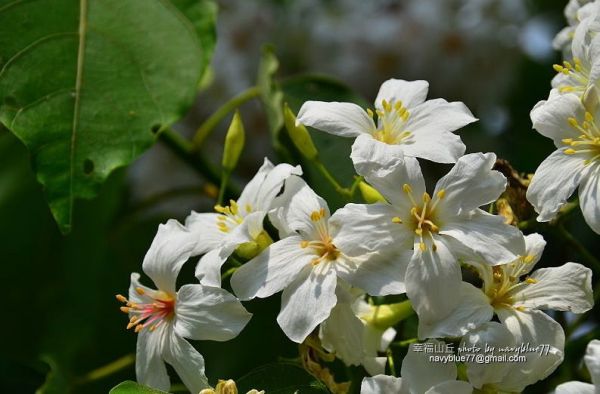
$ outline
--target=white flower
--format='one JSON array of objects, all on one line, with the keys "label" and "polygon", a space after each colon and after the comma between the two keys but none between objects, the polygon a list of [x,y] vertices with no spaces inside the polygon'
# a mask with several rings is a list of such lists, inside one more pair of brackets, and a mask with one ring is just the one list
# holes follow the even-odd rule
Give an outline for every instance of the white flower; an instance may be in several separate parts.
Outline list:
[{"label": "white flower", "polygon": [[[293,176],[286,180],[284,193],[277,198],[276,205],[280,207],[270,215],[271,222],[279,229],[281,240],[272,244],[259,255],[242,266],[232,275],[231,286],[240,299],[265,298],[283,289],[281,311],[277,319],[284,332],[293,341],[300,342],[330,315],[331,310],[336,304],[335,290],[338,276],[355,286],[360,287],[359,283],[380,282],[386,271],[377,269],[378,264],[371,264],[371,260],[386,261],[387,256],[374,252],[382,245],[393,241],[386,229],[366,225],[359,227],[352,225],[358,218],[341,217],[336,213],[331,217],[326,202],[320,197],[299,177]],[[373,270],[362,271],[360,276],[352,275],[363,263]]]},{"label": "white flower", "polygon": [[461,287],[460,304],[444,319],[420,328],[424,336],[441,337],[462,335],[486,322],[490,321],[494,313],[515,338],[516,344],[528,344],[532,347],[543,345],[550,345],[548,354],[529,354],[526,362],[515,365],[510,376],[503,378],[504,385],[513,387],[513,392],[548,376],[562,360],[564,344],[564,332],[559,324],[540,310],[554,310],[584,313],[593,307],[593,294],[591,286],[591,270],[579,264],[567,263],[559,267],[542,268],[530,273],[535,264],[539,261],[545,245],[543,238],[538,233],[526,236],[527,254],[508,264],[492,266],[486,263],[469,260],[464,261],[475,268],[483,282],[483,288],[479,289],[470,284],[463,282]]},{"label": "white flower", "polygon": [[[409,81],[390,79],[382,84],[375,102],[375,113],[369,109],[365,110],[353,103],[309,101],[303,104],[298,114],[298,122],[332,134],[347,137],[358,137],[353,145],[381,145],[389,155],[396,156],[404,155],[423,158],[437,162],[452,163],[465,153],[465,147],[459,137],[451,132],[477,120],[463,103],[459,102],[448,103],[444,98],[425,101],[429,85],[426,81]],[[376,113],[378,122],[373,119]]]},{"label": "white flower", "polygon": [[[423,344],[412,344],[402,363],[401,372],[401,378],[396,378],[391,376],[381,375],[363,379],[361,387],[361,394],[385,394],[389,393],[400,394],[470,394],[473,390],[469,383],[456,380],[457,368],[453,362],[446,363],[430,362],[429,358],[432,354],[423,352]],[[446,347],[442,342],[432,340],[425,343],[429,346],[439,349]],[[415,350],[418,345],[421,350]]]},{"label": "white flower", "polygon": [[579,26],[580,22],[585,20],[597,13],[598,4],[591,0],[569,0],[568,4],[565,6],[564,13],[568,23],[568,25],[557,34],[553,41],[553,47],[558,50],[562,51],[565,58],[570,59],[574,56],[571,50],[572,43],[576,34],[576,28]]},{"label": "white flower", "polygon": [[371,316],[375,307],[364,301],[364,292],[349,288],[340,281],[336,289],[337,305],[333,308],[329,317],[321,324],[319,334],[322,346],[329,352],[334,354],[347,365],[363,365],[369,374],[374,375],[384,373],[387,357],[377,357],[377,351],[385,351],[396,335],[394,328],[380,329],[366,322],[362,317]]},{"label": "white flower", "polygon": [[130,316],[129,328],[134,328],[138,333],[136,357],[136,373],[138,382],[148,386],[163,390],[170,389],[170,380],[165,366],[165,362],[171,365],[189,390],[195,394],[208,386],[204,372],[204,361],[202,355],[184,339],[225,341],[234,338],[245,327],[251,316],[236,298],[221,288],[192,284],[184,285],[176,291],[176,279],[181,268],[191,255],[196,243],[196,238],[175,220],[169,220],[166,224],[160,225],[155,238],[144,259],[142,270],[152,279],[158,290],[145,287],[139,283],[140,274],[132,273],[128,299],[120,295],[116,297],[127,305],[120,308]]},{"label": "white flower", "polygon": [[585,220],[595,233],[600,233],[600,129],[597,120],[600,115],[600,106],[596,103],[587,109],[576,95],[571,93],[557,96],[548,101],[538,104],[531,112],[533,127],[541,134],[553,140],[557,150],[545,159],[536,170],[527,192],[527,198],[539,215],[537,220],[541,222],[549,221],[554,218],[562,206],[573,193],[575,189],[579,187],[580,206]]},{"label": "white flower", "polygon": [[261,246],[271,241],[268,235],[263,229],[263,220],[270,209],[273,200],[280,191],[286,178],[293,174],[298,175],[302,174],[300,167],[294,167],[288,164],[281,164],[274,166],[266,157],[264,163],[252,180],[248,183],[237,201],[231,201],[228,207],[215,206],[216,213],[200,213],[192,212],[185,222],[186,227],[195,234],[197,243],[193,255],[205,254],[200,260],[196,268],[196,276],[203,284],[220,287],[221,283],[220,268],[225,261],[235,250],[239,246],[246,243],[254,242]]},{"label": "white flower", "polygon": [[572,381],[561,384],[556,387],[555,394],[597,394],[600,390],[600,340],[592,340],[588,345],[584,360],[591,377],[592,384],[576,381]]},{"label": "white flower", "polygon": [[[435,321],[448,314],[458,304],[461,273],[456,254],[465,251],[479,257],[490,264],[497,264],[511,261],[524,252],[523,236],[517,228],[505,224],[503,218],[489,214],[478,207],[496,200],[505,188],[506,180],[502,174],[491,169],[497,159],[493,153],[476,153],[461,157],[447,175],[439,180],[432,196],[426,192],[424,180],[417,160],[413,158],[400,159],[388,157],[384,149],[377,148],[367,153],[357,148],[353,153],[357,171],[386,198],[387,202],[369,205],[349,204],[338,212],[339,217],[358,217],[357,222],[369,223],[372,227],[386,229],[395,240],[392,247],[396,252],[403,251],[398,258],[388,262],[399,281],[404,280],[406,292],[419,316],[420,324],[431,321]],[[380,253],[385,253],[386,244],[381,246]]]}]

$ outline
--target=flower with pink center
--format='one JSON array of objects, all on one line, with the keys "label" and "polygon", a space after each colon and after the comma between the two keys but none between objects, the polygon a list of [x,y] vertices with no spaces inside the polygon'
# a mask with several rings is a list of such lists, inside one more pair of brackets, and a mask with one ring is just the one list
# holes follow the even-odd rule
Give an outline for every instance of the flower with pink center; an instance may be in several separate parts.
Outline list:
[{"label": "flower with pink center", "polygon": [[176,289],[176,279],[183,264],[190,258],[197,243],[196,236],[175,220],[170,220],[165,224],[161,224],[152,244],[145,257],[142,268],[144,272],[155,283],[156,290],[142,285],[139,280],[140,274],[132,272],[128,298],[117,294],[117,299],[126,304],[120,309],[129,315],[128,329],[134,328],[138,335],[136,357],[136,375],[139,383],[162,390],[169,390],[170,382],[165,363],[170,364],[190,391],[196,393],[209,386],[204,373],[204,360],[201,354],[185,339],[225,341],[236,337],[248,322],[251,316],[236,298],[223,289],[199,284],[189,284]]}]

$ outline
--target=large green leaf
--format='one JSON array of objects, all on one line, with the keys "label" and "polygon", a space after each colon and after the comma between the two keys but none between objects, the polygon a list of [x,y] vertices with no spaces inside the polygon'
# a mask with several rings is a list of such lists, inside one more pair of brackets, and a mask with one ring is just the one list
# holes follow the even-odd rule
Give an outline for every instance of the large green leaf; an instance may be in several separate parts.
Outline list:
[{"label": "large green leaf", "polygon": [[[72,221],[74,199],[94,197],[99,186],[115,168],[126,165],[138,156],[154,142],[152,128],[175,122],[191,105],[200,79],[211,51],[210,18],[197,21],[202,12],[183,1],[151,0],[0,0],[0,121],[21,139],[29,149],[38,180],[44,185],[50,207],[62,231],[69,232]],[[192,10],[190,19],[181,11]],[[202,40],[197,36],[206,33]]]},{"label": "large green leaf", "polygon": [[288,363],[275,363],[262,366],[252,371],[236,381],[239,393],[245,393],[253,389],[262,390],[269,394],[310,394],[329,393],[329,391],[324,385],[302,368],[294,364]]},{"label": "large green leaf", "polygon": [[166,392],[150,388],[139,384],[132,381],[125,381],[116,386],[110,390],[109,394],[167,394]]}]

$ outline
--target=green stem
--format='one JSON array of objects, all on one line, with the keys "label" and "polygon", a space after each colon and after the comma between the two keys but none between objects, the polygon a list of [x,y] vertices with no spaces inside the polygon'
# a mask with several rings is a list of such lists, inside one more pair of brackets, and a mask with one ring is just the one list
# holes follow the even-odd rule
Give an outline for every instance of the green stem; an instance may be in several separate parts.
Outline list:
[{"label": "green stem", "polygon": [[412,338],[408,339],[396,342],[392,342],[391,345],[391,346],[402,347],[406,347],[413,343],[414,343],[418,342],[418,338]]},{"label": "green stem", "polygon": [[224,272],[221,278],[222,282],[223,281],[232,275],[239,267],[235,266],[237,267],[232,267],[228,269],[228,270]]},{"label": "green stem", "polygon": [[392,352],[389,348],[387,352],[388,365],[392,376],[397,376]]},{"label": "green stem", "polygon": [[361,176],[355,176],[354,179],[354,181],[350,188],[350,193],[351,197],[353,197],[358,187],[363,180],[364,178]]},{"label": "green stem", "polygon": [[242,92],[228,101],[203,122],[197,130],[192,140],[192,148],[194,152],[198,152],[204,141],[218,124],[231,112],[246,102],[256,97],[260,94],[260,90],[258,87],[254,86]]},{"label": "green stem", "polygon": [[128,354],[106,365],[91,371],[82,377],[76,380],[75,383],[79,385],[87,383],[101,379],[111,375],[124,369],[134,364],[135,362],[135,354]]},{"label": "green stem", "polygon": [[561,222],[557,227],[558,232],[580,255],[590,263],[597,272],[600,272],[600,261],[588,251],[586,247],[582,244],[569,232],[565,228]]},{"label": "green stem", "polygon": [[319,171],[325,178],[334,188],[339,194],[346,198],[351,198],[351,194],[350,190],[341,186],[340,184],[324,165],[317,158],[313,162],[316,167]]},{"label": "green stem", "polygon": [[[216,185],[221,185],[221,177],[217,169],[201,155],[193,151],[192,144],[182,136],[170,128],[166,128],[158,131],[158,138],[178,156],[182,160],[192,167],[210,182]],[[232,187],[228,186],[226,190],[227,194],[235,195],[239,194],[239,190]]]},{"label": "green stem", "polygon": [[228,185],[231,174],[231,172],[229,171],[223,171],[222,175],[221,180],[218,197],[217,202],[218,205],[222,205],[225,196],[225,192]]}]

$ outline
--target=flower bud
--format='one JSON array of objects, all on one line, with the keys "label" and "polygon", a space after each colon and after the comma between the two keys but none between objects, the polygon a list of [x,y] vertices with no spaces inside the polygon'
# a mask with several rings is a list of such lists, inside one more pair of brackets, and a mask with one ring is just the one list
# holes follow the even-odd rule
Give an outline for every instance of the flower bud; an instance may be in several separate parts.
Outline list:
[{"label": "flower bud", "polygon": [[362,196],[364,200],[368,203],[384,202],[385,198],[374,188],[363,181],[362,180],[358,185]]},{"label": "flower bud", "polygon": [[255,257],[259,254],[271,244],[273,243],[273,241],[267,232],[263,230],[256,238],[254,241],[247,242],[242,244],[238,246],[236,250],[236,254],[241,258],[249,260]]},{"label": "flower bud", "polygon": [[284,114],[285,126],[292,141],[301,154],[311,161],[316,159],[318,155],[318,152],[306,127],[302,124],[298,124],[295,116],[289,107],[286,102],[284,109]]},{"label": "flower bud", "polygon": [[236,166],[245,143],[245,132],[239,111],[236,111],[230,125],[225,139],[225,143],[222,162],[223,169],[227,172],[231,172]]},{"label": "flower bud", "polygon": [[415,313],[409,300],[398,303],[373,306],[372,305],[370,314],[361,317],[369,324],[379,329],[384,330],[392,326],[405,319]]}]

